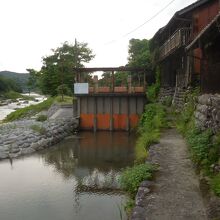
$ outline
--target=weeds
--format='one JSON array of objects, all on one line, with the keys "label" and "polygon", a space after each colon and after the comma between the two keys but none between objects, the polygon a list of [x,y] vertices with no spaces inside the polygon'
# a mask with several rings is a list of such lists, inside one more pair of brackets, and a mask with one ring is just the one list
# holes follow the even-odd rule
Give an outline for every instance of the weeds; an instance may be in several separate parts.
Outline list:
[{"label": "weeds", "polygon": [[31,125],[30,127],[33,131],[37,132],[42,135],[45,134],[46,130],[44,127],[36,124]]},{"label": "weeds", "polygon": [[36,121],[38,121],[42,122],[47,120],[47,116],[45,115],[39,115],[36,119]]},{"label": "weeds", "polygon": [[121,177],[120,177],[119,181],[121,185],[122,189],[129,193],[129,195],[132,197],[130,198],[134,198],[137,192],[139,186],[142,181],[151,179],[152,177],[152,172],[154,171],[154,167],[150,164],[149,163],[145,163],[145,164],[134,165],[133,167],[126,168],[122,173]]},{"label": "weeds", "polygon": [[154,103],[158,100],[157,99],[160,89],[160,72],[159,67],[157,67],[156,72],[156,82],[153,84],[149,86],[148,85],[147,91],[147,95],[146,93],[149,102]]},{"label": "weeds", "polygon": [[147,156],[147,151],[149,147],[153,144],[158,142],[160,135],[160,129],[167,126],[165,108],[160,104],[153,103],[155,104],[150,104],[145,106],[145,111],[142,115],[138,128],[138,132],[140,135],[138,139],[137,140],[135,147],[135,162],[138,163],[143,163]]}]

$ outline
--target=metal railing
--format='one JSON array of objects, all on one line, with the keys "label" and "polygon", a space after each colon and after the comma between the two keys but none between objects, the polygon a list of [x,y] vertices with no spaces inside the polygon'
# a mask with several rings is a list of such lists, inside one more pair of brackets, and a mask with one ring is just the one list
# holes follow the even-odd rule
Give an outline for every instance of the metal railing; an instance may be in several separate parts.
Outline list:
[{"label": "metal railing", "polygon": [[190,42],[191,36],[191,29],[189,28],[182,28],[180,29],[179,29],[169,38],[168,39],[160,48],[160,52],[159,59],[161,60],[165,58],[168,55],[174,51],[178,48],[186,45]]}]

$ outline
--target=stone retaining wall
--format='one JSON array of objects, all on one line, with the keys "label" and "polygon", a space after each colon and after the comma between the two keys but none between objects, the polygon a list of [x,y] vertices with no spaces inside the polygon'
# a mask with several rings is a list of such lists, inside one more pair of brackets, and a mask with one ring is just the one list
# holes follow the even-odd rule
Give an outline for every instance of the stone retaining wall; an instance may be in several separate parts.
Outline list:
[{"label": "stone retaining wall", "polygon": [[61,119],[51,120],[43,122],[37,122],[34,120],[25,120],[8,123],[0,125],[0,159],[12,158],[27,154],[50,147],[52,145],[56,144],[67,136],[72,134],[74,129],[78,128],[78,119],[71,119]]},{"label": "stone retaining wall", "polygon": [[216,133],[220,131],[220,94],[213,95],[209,94],[205,94],[198,97],[198,101],[195,113],[195,121],[197,126],[203,130],[208,128],[212,129],[213,132]]}]

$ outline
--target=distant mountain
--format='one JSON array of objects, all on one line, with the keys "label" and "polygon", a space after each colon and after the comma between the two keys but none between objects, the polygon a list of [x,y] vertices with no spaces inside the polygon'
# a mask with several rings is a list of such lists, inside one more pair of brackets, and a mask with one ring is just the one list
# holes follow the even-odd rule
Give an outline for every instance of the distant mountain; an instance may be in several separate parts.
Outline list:
[{"label": "distant mountain", "polygon": [[20,73],[8,71],[0,71],[0,76],[2,76],[6,78],[12,79],[21,87],[23,91],[27,91],[27,82],[29,77],[29,73]]}]

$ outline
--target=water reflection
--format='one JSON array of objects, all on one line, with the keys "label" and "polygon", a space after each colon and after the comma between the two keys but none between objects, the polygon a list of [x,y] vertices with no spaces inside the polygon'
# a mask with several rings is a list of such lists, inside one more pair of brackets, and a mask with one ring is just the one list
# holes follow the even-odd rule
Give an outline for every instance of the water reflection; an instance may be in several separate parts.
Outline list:
[{"label": "water reflection", "polygon": [[43,159],[47,165],[53,165],[56,171],[62,174],[65,179],[74,177],[77,182],[76,190],[80,191],[95,192],[101,191],[106,192],[112,189],[119,189],[118,182],[117,180],[121,170],[120,169],[132,164],[134,153],[133,154],[134,138],[128,136],[128,134],[123,132],[112,133],[106,132],[95,133],[89,132],[85,132],[68,139],[59,144],[52,150],[50,150],[46,153],[42,154]]},{"label": "water reflection", "polygon": [[133,149],[135,137],[124,132],[117,132],[113,133],[105,132],[92,133],[88,132],[84,132],[75,137],[69,138],[57,145],[49,149],[30,156],[13,160],[13,164],[8,161],[4,161],[0,162],[0,176],[2,176],[0,183],[0,219],[9,220],[37,220],[41,219],[54,220],[58,220],[62,219],[69,220],[81,220],[85,219],[92,220],[102,219],[109,220],[120,220],[120,212],[119,207],[124,199],[116,181],[120,173],[121,169],[133,163],[134,150]]}]

